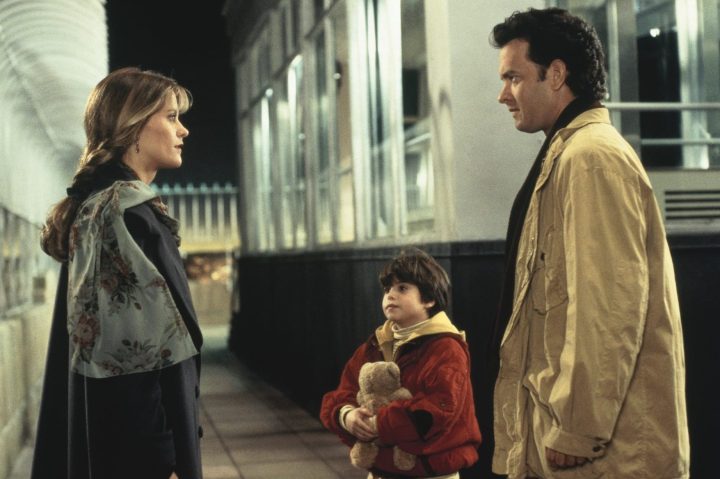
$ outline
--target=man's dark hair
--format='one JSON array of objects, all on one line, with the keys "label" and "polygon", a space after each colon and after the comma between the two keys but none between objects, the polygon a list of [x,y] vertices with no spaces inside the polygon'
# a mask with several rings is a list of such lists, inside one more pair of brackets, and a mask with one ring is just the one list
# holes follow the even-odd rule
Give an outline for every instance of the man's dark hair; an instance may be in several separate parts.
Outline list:
[{"label": "man's dark hair", "polygon": [[404,249],[392,260],[386,264],[379,276],[380,283],[385,290],[389,289],[396,282],[405,282],[417,285],[423,302],[435,301],[435,305],[427,310],[430,317],[448,308],[449,302],[450,282],[446,271],[438,264],[436,260],[425,252],[415,247],[409,247]]},{"label": "man's dark hair", "polygon": [[605,57],[601,43],[593,26],[582,19],[571,14],[565,10],[557,8],[537,9],[531,8],[524,12],[517,11],[493,28],[491,36],[491,42],[495,48],[501,48],[513,40],[520,39],[528,42],[528,56],[531,61],[541,66],[540,73],[540,80],[544,80],[546,71],[553,60],[558,59],[564,62],[568,70],[567,85],[577,97],[589,100],[602,100],[607,92],[606,86]]}]

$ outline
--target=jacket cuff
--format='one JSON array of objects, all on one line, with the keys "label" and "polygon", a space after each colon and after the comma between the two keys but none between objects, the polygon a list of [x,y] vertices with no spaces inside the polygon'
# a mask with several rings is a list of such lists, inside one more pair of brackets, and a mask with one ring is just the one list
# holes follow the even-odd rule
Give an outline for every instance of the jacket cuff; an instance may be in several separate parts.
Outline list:
[{"label": "jacket cuff", "polygon": [[346,424],[345,419],[348,413],[356,408],[351,405],[345,405],[340,408],[338,414],[337,421],[340,427],[344,430],[350,432]]},{"label": "jacket cuff", "polygon": [[329,419],[332,424],[325,426],[338,436],[343,443],[351,447],[357,440],[357,438],[351,434],[345,427],[344,420],[344,410],[346,406],[354,407],[351,405],[347,405],[341,406],[337,406]]},{"label": "jacket cuff", "polygon": [[377,414],[377,423],[378,437],[382,443],[393,445],[406,442],[418,441],[422,439],[409,412],[405,408],[393,407],[386,407],[379,410]]},{"label": "jacket cuff", "polygon": [[589,438],[585,436],[577,435],[563,431],[556,426],[552,426],[551,430],[546,435],[543,442],[545,446],[561,453],[583,458],[594,459],[604,456],[606,451],[606,441],[599,438]]}]

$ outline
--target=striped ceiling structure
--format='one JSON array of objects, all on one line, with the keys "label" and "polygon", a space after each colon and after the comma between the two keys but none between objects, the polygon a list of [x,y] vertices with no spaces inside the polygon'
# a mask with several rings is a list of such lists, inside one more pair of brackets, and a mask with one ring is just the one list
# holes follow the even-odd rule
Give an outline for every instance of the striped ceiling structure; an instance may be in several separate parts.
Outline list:
[{"label": "striped ceiling structure", "polygon": [[42,221],[50,204],[58,200],[73,173],[84,143],[82,120],[85,103],[92,88],[108,71],[107,32],[104,0],[0,0],[0,172],[0,206],[33,222]]}]

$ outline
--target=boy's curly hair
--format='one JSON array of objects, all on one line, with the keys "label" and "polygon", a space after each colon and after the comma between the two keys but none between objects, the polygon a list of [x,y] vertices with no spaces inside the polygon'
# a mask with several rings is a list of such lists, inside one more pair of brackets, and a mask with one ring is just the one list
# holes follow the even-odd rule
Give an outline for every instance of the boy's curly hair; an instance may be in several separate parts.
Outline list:
[{"label": "boy's curly hair", "polygon": [[602,100],[607,92],[606,84],[605,57],[602,45],[593,26],[582,19],[560,8],[535,9],[531,8],[524,12],[517,11],[493,28],[490,41],[494,47],[501,48],[513,40],[520,39],[528,42],[528,58],[540,66],[540,80],[544,80],[547,69],[552,61],[556,59],[562,60],[566,64],[568,72],[567,85],[576,96],[588,100]]},{"label": "boy's curly hair", "polygon": [[402,249],[396,257],[385,265],[379,276],[380,282],[384,290],[388,289],[396,282],[404,282],[413,284],[418,287],[423,302],[435,301],[435,305],[427,310],[429,317],[447,309],[449,305],[450,281],[447,273],[433,257],[418,248],[408,247]]}]

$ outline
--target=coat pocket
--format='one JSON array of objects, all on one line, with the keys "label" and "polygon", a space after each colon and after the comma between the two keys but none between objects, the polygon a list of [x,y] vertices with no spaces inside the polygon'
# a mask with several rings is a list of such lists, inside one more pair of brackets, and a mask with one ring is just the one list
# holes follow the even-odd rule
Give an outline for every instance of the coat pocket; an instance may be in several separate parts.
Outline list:
[{"label": "coat pocket", "polygon": [[565,272],[565,264],[563,248],[555,234],[554,228],[550,227],[545,235],[544,239],[538,248],[531,286],[531,293],[533,309],[540,314],[545,314],[552,309],[566,302],[567,298],[567,284]]}]

